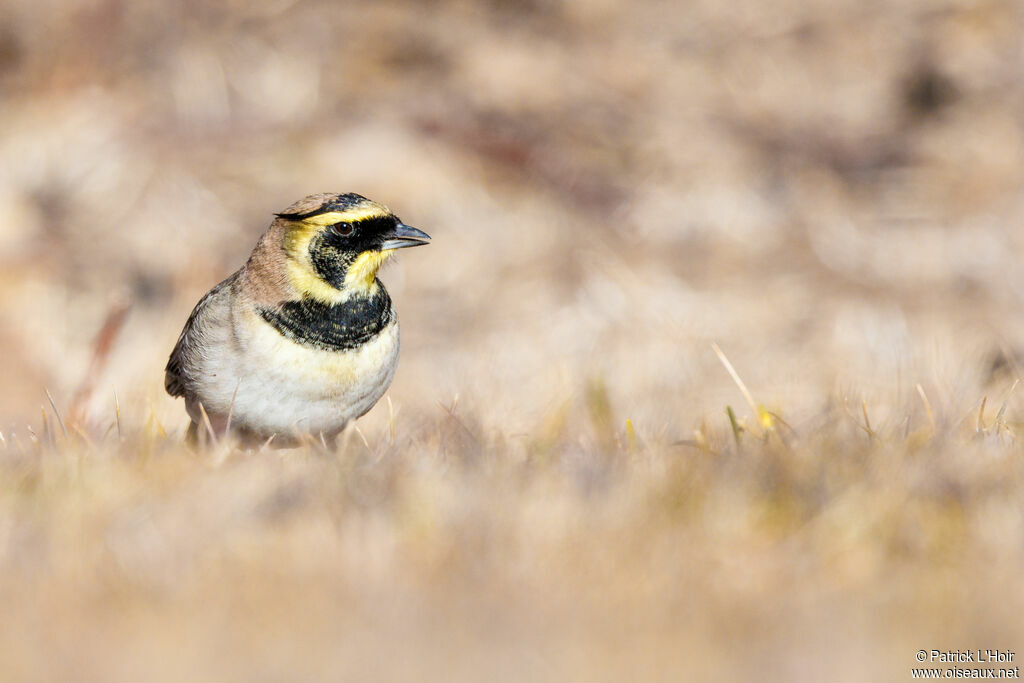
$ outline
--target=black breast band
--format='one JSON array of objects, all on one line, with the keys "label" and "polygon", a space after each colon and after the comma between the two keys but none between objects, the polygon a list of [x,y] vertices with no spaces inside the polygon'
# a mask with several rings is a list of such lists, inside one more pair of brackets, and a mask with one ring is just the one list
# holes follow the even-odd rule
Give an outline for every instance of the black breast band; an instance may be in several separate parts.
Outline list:
[{"label": "black breast band", "polygon": [[365,298],[353,298],[343,303],[334,305],[326,304],[308,298],[297,301],[289,301],[277,307],[260,307],[258,311],[264,319],[286,338],[303,345],[325,350],[338,351],[355,349],[373,338],[392,321],[393,315],[390,297],[382,286],[378,285],[377,291],[373,296]]}]

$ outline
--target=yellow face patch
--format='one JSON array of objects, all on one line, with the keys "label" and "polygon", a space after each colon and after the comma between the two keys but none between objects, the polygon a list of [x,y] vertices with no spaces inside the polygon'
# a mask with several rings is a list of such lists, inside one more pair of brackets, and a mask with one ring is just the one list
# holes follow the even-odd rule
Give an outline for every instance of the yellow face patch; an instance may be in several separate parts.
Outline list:
[{"label": "yellow face patch", "polygon": [[355,222],[392,215],[387,208],[374,202],[368,201],[348,210],[323,213],[293,223],[288,226],[282,245],[288,256],[286,267],[289,282],[297,291],[316,300],[329,304],[341,303],[355,294],[372,294],[376,287],[375,280],[378,270],[394,250],[368,251],[359,254],[346,273],[344,288],[340,289],[328,283],[318,274],[311,261],[309,250],[312,240],[328,226],[343,222]]},{"label": "yellow face patch", "polygon": [[375,280],[378,270],[393,253],[393,249],[378,251],[370,251],[361,253],[347,271],[345,282],[345,288],[370,294],[375,287]]},{"label": "yellow face patch", "polygon": [[300,293],[326,304],[336,304],[341,303],[350,298],[351,292],[337,289],[318,276],[311,268],[296,261],[289,259],[287,263],[287,273],[290,284]]},{"label": "yellow face patch", "polygon": [[321,302],[330,304],[339,303],[348,298],[348,294],[330,285],[317,274],[310,260],[309,249],[310,242],[324,227],[312,224],[307,221],[293,223],[285,234],[282,245],[287,255],[286,270],[289,282],[296,290]]}]

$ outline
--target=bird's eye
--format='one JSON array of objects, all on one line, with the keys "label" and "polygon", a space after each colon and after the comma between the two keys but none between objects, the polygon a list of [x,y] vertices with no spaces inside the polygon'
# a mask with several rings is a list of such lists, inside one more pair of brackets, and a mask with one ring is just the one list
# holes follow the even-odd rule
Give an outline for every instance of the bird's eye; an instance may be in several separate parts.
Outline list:
[{"label": "bird's eye", "polygon": [[353,231],[353,226],[351,223],[343,222],[341,223],[337,223],[332,226],[335,232],[336,232],[340,235],[345,236],[351,235]]}]

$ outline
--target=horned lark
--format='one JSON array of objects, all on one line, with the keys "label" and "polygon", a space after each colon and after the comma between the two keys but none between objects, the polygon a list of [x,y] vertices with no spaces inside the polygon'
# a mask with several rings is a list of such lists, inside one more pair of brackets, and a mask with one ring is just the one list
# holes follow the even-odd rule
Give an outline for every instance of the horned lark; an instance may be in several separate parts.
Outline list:
[{"label": "horned lark", "polygon": [[280,212],[255,247],[247,263],[202,298],[189,317],[166,366],[165,388],[172,397],[183,396],[191,420],[190,435],[194,437],[206,418],[217,433],[230,429],[248,440],[275,438],[278,443],[289,442],[299,434],[334,436],[351,421],[366,413],[384,393],[393,379],[399,352],[399,323],[389,295],[376,276],[379,268],[397,249],[427,244],[429,235],[402,223],[389,209],[358,194],[312,194]]}]

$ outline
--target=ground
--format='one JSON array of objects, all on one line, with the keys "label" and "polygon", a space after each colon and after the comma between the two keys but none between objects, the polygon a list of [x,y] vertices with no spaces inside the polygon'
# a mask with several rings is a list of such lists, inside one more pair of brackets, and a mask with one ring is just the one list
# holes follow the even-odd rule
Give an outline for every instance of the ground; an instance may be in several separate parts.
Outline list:
[{"label": "ground", "polygon": [[[0,616],[0,678],[126,680],[379,679],[908,680],[919,650],[1018,649],[1024,642],[1024,475],[1020,449],[1024,282],[1023,9],[1013,1],[615,2],[272,2],[152,6],[114,1],[29,2],[0,3]],[[251,453],[224,442],[193,452],[184,447],[185,409],[162,392],[163,365],[193,304],[243,261],[275,211],[319,191],[361,192],[433,236],[432,245],[405,253],[382,273],[403,324],[402,356],[392,390],[337,446]]]}]

